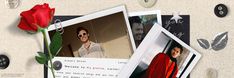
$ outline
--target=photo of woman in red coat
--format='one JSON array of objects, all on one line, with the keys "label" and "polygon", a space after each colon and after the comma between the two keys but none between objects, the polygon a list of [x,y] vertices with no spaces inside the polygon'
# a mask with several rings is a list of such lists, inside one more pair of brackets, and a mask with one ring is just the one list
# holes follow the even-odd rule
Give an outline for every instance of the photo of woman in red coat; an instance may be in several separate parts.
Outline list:
[{"label": "photo of woman in red coat", "polygon": [[189,74],[192,70],[198,61],[201,57],[201,54],[200,54],[195,50],[188,45],[166,30],[159,25],[155,23],[155,26],[152,27],[150,31],[147,35],[146,37],[136,50],[134,54],[131,57],[127,64],[121,71],[118,77],[119,78],[190,78]]},{"label": "photo of woman in red coat", "polygon": [[180,44],[176,43],[174,44],[170,47],[166,53],[167,54],[163,53],[160,53],[155,56],[151,62],[148,68],[141,77],[142,78],[176,78],[176,76],[178,72],[178,67],[176,58],[183,52],[183,48]]}]

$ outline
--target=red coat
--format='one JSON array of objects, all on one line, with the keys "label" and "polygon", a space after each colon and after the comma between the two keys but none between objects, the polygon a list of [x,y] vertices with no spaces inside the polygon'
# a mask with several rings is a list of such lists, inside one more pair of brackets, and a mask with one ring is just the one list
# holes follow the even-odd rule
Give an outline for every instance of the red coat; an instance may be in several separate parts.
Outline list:
[{"label": "red coat", "polygon": [[[154,57],[145,73],[142,78],[169,78],[172,73],[173,69],[175,68],[174,75],[173,73],[172,78],[176,78],[176,75],[178,71],[178,69],[177,65],[174,64],[177,64],[175,62],[171,61],[170,62],[170,57],[166,54],[162,53],[157,54],[155,57]],[[176,66],[177,67],[173,67],[175,66]]]}]

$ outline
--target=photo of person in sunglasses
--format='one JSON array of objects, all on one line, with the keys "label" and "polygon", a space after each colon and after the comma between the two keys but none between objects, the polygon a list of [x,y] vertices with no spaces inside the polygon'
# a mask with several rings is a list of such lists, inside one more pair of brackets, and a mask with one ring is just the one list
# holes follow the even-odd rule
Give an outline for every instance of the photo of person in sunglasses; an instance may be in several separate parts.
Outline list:
[{"label": "photo of person in sunglasses", "polygon": [[82,27],[78,27],[76,32],[77,34],[78,39],[82,42],[82,44],[80,48],[79,48],[77,53],[75,52],[73,52],[74,56],[77,57],[81,57],[96,58],[103,58],[104,56],[104,52],[100,44],[93,42],[89,40],[89,34],[88,30]]}]

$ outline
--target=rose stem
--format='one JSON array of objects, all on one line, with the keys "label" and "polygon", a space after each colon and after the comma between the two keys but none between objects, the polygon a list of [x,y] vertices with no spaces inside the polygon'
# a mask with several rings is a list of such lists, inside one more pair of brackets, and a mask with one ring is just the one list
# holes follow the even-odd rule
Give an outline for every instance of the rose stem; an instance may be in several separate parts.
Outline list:
[{"label": "rose stem", "polygon": [[48,43],[45,31],[45,29],[42,29],[43,36],[45,41],[46,45],[49,55],[49,59],[51,67],[52,68],[50,68],[53,75],[53,78],[55,78],[55,76],[53,68],[52,60],[52,56]]}]

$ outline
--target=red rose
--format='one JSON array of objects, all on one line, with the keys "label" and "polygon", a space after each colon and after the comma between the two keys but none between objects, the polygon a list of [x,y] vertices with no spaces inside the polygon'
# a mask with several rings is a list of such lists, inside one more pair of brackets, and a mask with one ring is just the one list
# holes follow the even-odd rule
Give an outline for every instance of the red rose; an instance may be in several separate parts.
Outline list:
[{"label": "red rose", "polygon": [[48,27],[51,20],[54,15],[55,10],[54,8],[50,8],[48,4],[44,3],[43,5],[37,5],[35,6],[31,9],[27,11],[22,12],[20,15],[21,15],[21,19],[19,24],[18,25],[19,28],[23,30],[36,32],[38,29],[38,25],[40,28],[44,28]]}]

